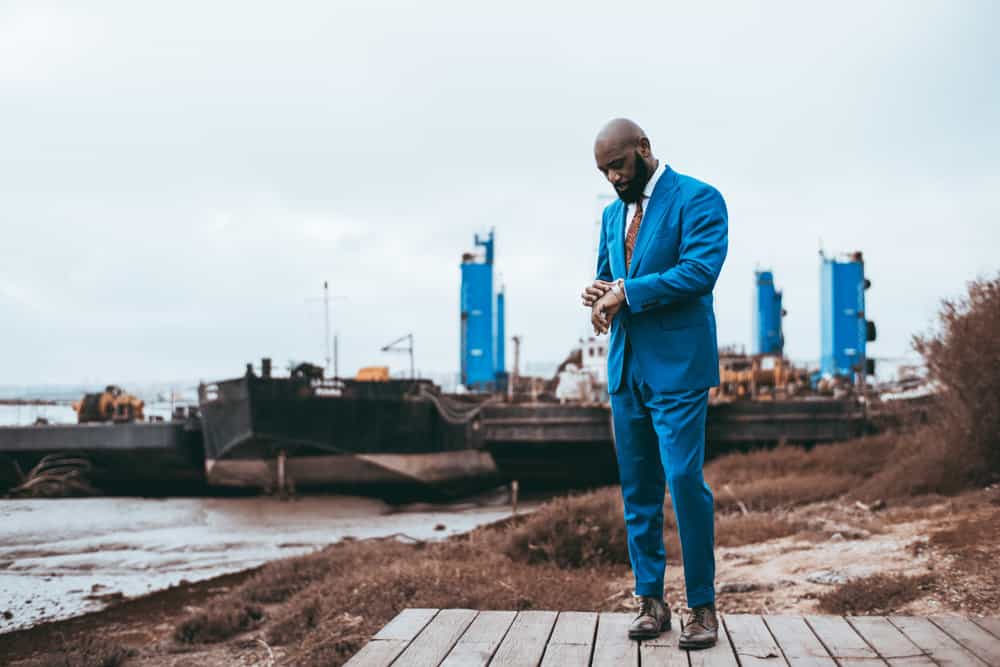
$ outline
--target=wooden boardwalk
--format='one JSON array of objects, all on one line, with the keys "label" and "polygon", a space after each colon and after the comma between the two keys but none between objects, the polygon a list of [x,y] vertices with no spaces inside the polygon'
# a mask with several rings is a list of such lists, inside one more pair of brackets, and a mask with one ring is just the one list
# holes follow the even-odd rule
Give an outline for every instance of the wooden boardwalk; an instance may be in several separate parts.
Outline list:
[{"label": "wooden boardwalk", "polygon": [[719,643],[711,649],[687,652],[677,648],[679,625],[676,615],[673,630],[652,641],[631,641],[625,631],[635,614],[617,613],[530,611],[481,611],[462,609],[406,609],[377,633],[347,664],[352,667],[399,666],[568,666],[618,667],[662,665],[672,667],[753,667],[762,666],[873,667],[879,665],[1000,667],[1000,618],[877,616],[864,617],[720,614]]}]

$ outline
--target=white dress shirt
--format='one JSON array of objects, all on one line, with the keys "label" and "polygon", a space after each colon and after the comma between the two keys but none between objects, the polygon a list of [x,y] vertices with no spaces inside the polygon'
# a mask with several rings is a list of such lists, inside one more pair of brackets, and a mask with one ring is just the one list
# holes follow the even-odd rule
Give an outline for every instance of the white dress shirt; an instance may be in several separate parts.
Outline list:
[{"label": "white dress shirt", "polygon": [[[662,175],[665,169],[665,162],[661,160],[646,184],[642,193],[643,215],[643,223],[645,220],[645,216],[648,209],[648,201],[659,179]],[[630,203],[627,206],[622,235],[623,240],[627,235],[628,229],[635,214],[636,208],[636,203]],[[628,297],[627,290],[623,289],[626,305],[630,305]],[[633,254],[633,260],[635,259]]]}]

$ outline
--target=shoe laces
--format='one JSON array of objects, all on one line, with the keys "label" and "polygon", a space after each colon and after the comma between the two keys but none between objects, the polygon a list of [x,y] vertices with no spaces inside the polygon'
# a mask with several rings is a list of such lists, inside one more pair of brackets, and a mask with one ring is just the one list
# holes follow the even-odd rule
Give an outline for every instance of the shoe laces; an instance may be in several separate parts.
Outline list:
[{"label": "shoe laces", "polygon": [[691,610],[691,619],[690,624],[700,626],[703,628],[707,628],[707,623],[706,623],[710,609],[708,606],[699,606]]},{"label": "shoe laces", "polygon": [[642,596],[644,597],[640,597],[640,602],[639,615],[642,616],[644,615],[655,616],[654,609],[655,609],[654,598]]}]

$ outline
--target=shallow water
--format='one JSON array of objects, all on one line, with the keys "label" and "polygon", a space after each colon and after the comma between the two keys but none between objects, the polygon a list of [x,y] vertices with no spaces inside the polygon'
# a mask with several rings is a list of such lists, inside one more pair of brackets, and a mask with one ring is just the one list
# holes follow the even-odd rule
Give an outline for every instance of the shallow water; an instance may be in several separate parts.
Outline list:
[{"label": "shallow water", "polygon": [[0,500],[0,633],[103,609],[116,596],[132,597],[163,589],[185,580],[191,582],[255,567],[268,561],[310,552],[349,536],[359,539],[400,534],[419,539],[441,539],[508,516],[510,509],[499,494],[481,504],[426,505],[395,508],[377,499],[342,496],[315,496],[286,501],[270,498],[111,498]]}]

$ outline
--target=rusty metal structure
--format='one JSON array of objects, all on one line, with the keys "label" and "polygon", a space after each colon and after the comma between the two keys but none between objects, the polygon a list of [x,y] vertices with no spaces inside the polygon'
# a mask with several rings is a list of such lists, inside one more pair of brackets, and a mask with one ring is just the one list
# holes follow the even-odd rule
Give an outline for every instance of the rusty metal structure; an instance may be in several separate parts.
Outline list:
[{"label": "rusty metal structure", "polygon": [[108,385],[103,392],[85,394],[80,401],[75,401],[72,406],[77,415],[78,423],[113,422],[117,423],[143,421],[144,417],[144,401],[126,392],[120,387],[116,385]]},{"label": "rusty metal structure", "polygon": [[770,400],[796,397],[809,387],[809,375],[807,370],[796,366],[789,360],[781,355],[771,354],[747,355],[734,349],[720,351],[720,384],[711,390],[710,396],[713,401],[727,401],[743,399],[758,400]]}]

